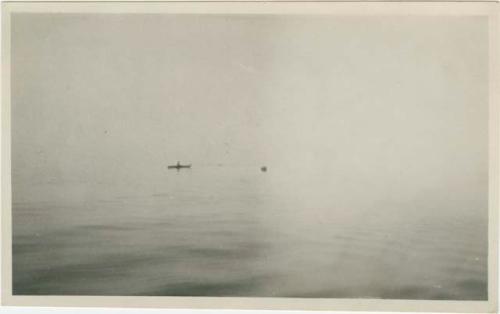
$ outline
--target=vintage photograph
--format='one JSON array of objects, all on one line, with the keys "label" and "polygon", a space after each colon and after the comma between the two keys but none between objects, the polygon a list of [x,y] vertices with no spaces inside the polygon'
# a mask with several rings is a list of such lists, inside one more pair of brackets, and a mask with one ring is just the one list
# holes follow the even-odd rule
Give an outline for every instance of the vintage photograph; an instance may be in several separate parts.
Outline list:
[{"label": "vintage photograph", "polygon": [[491,128],[490,17],[486,15],[316,14],[261,14],[252,11],[236,13],[114,12],[46,12],[40,11],[10,12],[9,74],[10,90],[11,276],[12,296],[129,296],[478,301],[489,301],[489,214],[491,206]]}]

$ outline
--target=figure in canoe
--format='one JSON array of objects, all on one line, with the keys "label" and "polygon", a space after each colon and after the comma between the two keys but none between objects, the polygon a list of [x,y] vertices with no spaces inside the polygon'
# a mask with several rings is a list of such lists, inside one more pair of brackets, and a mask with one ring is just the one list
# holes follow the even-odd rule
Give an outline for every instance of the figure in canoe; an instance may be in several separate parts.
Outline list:
[{"label": "figure in canoe", "polygon": [[168,169],[175,169],[179,170],[185,168],[191,168],[191,164],[185,165],[180,164],[179,160],[176,165],[170,165],[169,164]]}]

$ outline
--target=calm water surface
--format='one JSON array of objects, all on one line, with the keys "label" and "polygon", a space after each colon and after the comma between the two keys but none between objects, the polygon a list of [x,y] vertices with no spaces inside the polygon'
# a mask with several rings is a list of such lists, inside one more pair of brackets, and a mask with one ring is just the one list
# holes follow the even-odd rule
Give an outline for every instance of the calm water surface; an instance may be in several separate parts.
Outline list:
[{"label": "calm water surface", "polygon": [[14,188],[13,219],[13,269],[15,294],[64,295],[226,296],[368,298],[439,299],[487,299],[487,208],[478,208],[479,202],[463,200],[448,193],[419,192],[409,196],[391,195],[390,189],[375,182],[357,182],[329,175],[304,177],[286,169],[272,168],[264,174],[257,167],[196,167],[190,170],[164,171],[154,180],[138,180],[133,183],[50,183]]}]

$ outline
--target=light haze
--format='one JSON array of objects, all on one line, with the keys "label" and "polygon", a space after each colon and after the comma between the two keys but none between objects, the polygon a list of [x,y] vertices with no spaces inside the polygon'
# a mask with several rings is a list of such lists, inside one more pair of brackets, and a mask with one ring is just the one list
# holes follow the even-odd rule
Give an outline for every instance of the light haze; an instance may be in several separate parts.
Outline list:
[{"label": "light haze", "polygon": [[[148,216],[188,225],[182,230],[168,229],[169,248],[190,247],[200,239],[187,243],[179,239],[202,231],[216,217],[234,217],[214,228],[227,231],[227,237],[203,244],[205,250],[248,246],[232,243],[235,231],[252,243],[252,250],[234,253],[259,280],[236,287],[220,284],[219,278],[240,280],[243,272],[223,273],[235,260],[224,260],[211,274],[198,286],[185,278],[207,266],[199,261],[226,253],[207,251],[195,258],[183,251],[159,258],[153,272],[126,269],[134,287],[115,281],[89,283],[75,279],[84,258],[93,258],[79,250],[64,268],[78,284],[73,285],[56,276],[51,286],[32,274],[51,263],[48,259],[35,265],[33,252],[13,254],[18,264],[18,291],[33,293],[105,294],[216,295],[239,295],[464,299],[486,298],[488,151],[488,20],[480,17],[321,17],[305,16],[117,14],[14,14],[12,20],[12,146],[14,245],[46,247],[68,257],[73,238],[62,248],[55,243],[60,227],[77,231],[80,223],[121,232],[114,245],[120,247],[125,238],[137,244],[139,257],[154,253],[161,240],[143,236],[152,230],[144,224],[141,232],[128,233],[129,225]],[[30,238],[41,226],[26,217],[33,212],[43,213],[54,238]],[[136,280],[160,275],[187,286],[151,287]],[[92,237],[113,243],[113,236],[81,230],[81,239]],[[168,171],[166,166],[178,162],[193,164],[192,170]],[[101,259],[107,252],[103,247],[93,265],[128,255],[122,251],[110,259]],[[184,257],[198,262],[172,268],[170,261]],[[401,280],[391,284],[383,279],[396,268]],[[123,197],[135,195],[150,196],[142,201],[126,202]],[[150,201],[166,193],[178,201]],[[96,213],[103,201],[121,201]],[[157,208],[175,208],[167,216]],[[304,276],[319,268],[322,276]],[[428,274],[419,265],[430,263]],[[268,166],[268,173],[260,172],[260,166]],[[286,290],[301,284],[303,290]],[[81,220],[72,224],[71,214]],[[185,222],[176,215],[189,215]]]}]

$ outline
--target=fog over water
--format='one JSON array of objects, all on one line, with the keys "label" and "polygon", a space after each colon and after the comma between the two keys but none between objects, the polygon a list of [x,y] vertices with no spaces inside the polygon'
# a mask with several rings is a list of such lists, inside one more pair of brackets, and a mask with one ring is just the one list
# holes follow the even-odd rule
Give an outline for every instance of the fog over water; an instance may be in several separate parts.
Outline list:
[{"label": "fog over water", "polygon": [[[238,296],[355,297],[474,300],[487,298],[488,146],[488,25],[485,19],[473,17],[352,17],[188,15],[15,14],[12,19],[12,141],[14,294],[33,294]],[[192,169],[167,170],[167,166],[178,161],[192,164]]]}]

